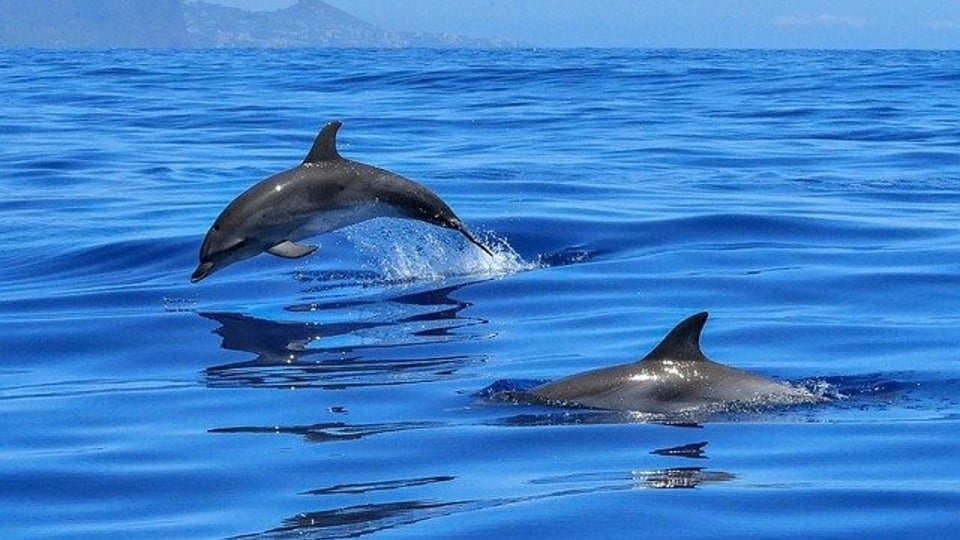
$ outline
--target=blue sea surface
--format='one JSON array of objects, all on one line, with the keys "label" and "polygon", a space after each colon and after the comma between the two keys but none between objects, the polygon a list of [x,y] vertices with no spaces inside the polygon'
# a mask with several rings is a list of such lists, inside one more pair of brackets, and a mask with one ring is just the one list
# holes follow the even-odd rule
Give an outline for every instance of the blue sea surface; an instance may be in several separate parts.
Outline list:
[{"label": "blue sea surface", "polygon": [[[478,538],[946,538],[960,528],[960,52],[905,51],[417,50],[76,51],[2,50],[0,59],[0,416],[0,527],[5,538],[332,538],[364,536]],[[496,253],[489,258],[454,232],[416,222],[378,219],[319,237],[320,251],[295,262],[263,254],[190,284],[202,237],[224,205],[254,182],[301,162],[321,125],[340,118],[339,152],[429,185]],[[706,354],[719,362],[810,388],[831,399],[822,404],[739,412],[690,424],[657,423],[636,415],[496,399],[497,391],[638,359],[683,318],[702,309],[711,313],[701,341]]]}]

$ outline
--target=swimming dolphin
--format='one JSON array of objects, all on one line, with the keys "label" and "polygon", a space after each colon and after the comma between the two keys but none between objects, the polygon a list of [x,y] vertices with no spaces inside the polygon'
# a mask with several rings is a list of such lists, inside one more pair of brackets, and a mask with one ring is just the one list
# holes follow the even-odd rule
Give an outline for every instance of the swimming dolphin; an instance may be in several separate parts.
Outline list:
[{"label": "swimming dolphin", "polygon": [[199,252],[199,264],[191,277],[191,282],[198,282],[217,270],[265,252],[284,258],[300,258],[313,253],[319,246],[296,243],[307,237],[331,231],[377,217],[394,217],[418,220],[458,231],[489,255],[491,251],[474,238],[446,203],[429,189],[408,179],[379,168],[342,158],[336,150],[336,134],[342,122],[333,121],[324,126],[316,138],[310,151],[300,165],[266,178],[241,194],[227,205],[207,232]]},{"label": "swimming dolphin", "polygon": [[682,321],[650,352],[637,362],[588,371],[534,387],[530,392],[535,397],[552,402],[577,405],[593,408],[623,410],[659,414],[680,413],[690,411],[712,411],[734,404],[752,406],[782,404],[810,403],[823,400],[810,392],[714,362],[705,357],[700,348],[700,335],[709,314],[702,311]]}]

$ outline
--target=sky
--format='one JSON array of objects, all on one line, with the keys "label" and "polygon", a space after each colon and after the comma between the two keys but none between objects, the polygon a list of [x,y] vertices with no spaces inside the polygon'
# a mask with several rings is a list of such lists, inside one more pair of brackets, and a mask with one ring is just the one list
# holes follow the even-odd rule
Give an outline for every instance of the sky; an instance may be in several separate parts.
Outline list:
[{"label": "sky", "polygon": [[[381,28],[398,31],[417,31],[460,34],[473,37],[506,38],[537,47],[809,48],[895,48],[960,49],[960,0],[325,0],[326,2]],[[291,5],[296,0],[207,0],[248,9],[270,10]]]}]

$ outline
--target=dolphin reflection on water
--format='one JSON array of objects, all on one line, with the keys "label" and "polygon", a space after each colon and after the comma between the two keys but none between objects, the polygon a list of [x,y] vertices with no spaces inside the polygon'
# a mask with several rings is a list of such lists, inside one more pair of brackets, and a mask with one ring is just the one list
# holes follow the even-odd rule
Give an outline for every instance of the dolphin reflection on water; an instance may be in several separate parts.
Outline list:
[{"label": "dolphin reflection on water", "polygon": [[[483,355],[446,353],[437,344],[473,339],[477,328],[488,321],[462,313],[473,304],[457,298],[458,291],[472,282],[463,282],[436,288],[408,290],[352,300],[333,299],[285,306],[276,314],[260,316],[237,312],[199,312],[199,316],[217,324],[213,332],[221,338],[221,349],[250,354],[248,359],[208,367],[205,371],[206,385],[213,387],[287,388],[340,388],[358,386],[385,386],[433,381],[451,376],[466,366],[483,362]],[[430,346],[425,348],[402,346],[398,344]]]}]

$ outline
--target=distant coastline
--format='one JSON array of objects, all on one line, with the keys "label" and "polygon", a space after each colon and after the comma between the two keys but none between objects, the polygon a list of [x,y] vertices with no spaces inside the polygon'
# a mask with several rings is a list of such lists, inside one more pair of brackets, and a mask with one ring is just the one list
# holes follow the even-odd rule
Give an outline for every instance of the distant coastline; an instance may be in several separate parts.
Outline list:
[{"label": "distant coastline", "polygon": [[476,38],[453,34],[400,32],[380,28],[320,0],[300,0],[292,6],[272,11],[249,11],[198,0],[157,0],[142,3],[123,0],[47,0],[41,3],[34,0],[0,0],[0,47],[83,48],[251,48],[340,47],[400,48],[408,47],[455,48],[498,48],[522,46],[520,42],[504,39]]}]

